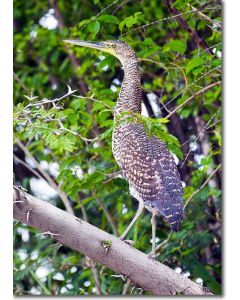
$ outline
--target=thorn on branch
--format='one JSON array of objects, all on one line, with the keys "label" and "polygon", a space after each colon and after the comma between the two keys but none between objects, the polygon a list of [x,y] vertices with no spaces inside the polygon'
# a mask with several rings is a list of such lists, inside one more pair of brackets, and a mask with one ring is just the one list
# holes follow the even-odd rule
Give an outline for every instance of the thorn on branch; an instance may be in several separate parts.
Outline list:
[{"label": "thorn on branch", "polygon": [[76,217],[75,216],[75,220],[81,224],[82,222],[82,220],[80,218]]},{"label": "thorn on branch", "polygon": [[51,231],[47,231],[45,232],[41,232],[43,233],[36,234],[36,236],[47,235],[51,236],[53,238],[55,238],[53,237],[58,235],[60,234],[49,232]]},{"label": "thorn on branch", "polygon": [[21,200],[17,200],[12,202],[14,203],[13,204],[17,203],[21,203],[25,202]]},{"label": "thorn on branch", "polygon": [[56,251],[58,251],[63,245],[59,242],[56,243],[50,246],[52,248],[56,248]]},{"label": "thorn on branch", "polygon": [[120,274],[114,274],[109,276],[119,278],[121,278],[125,283],[128,277],[126,275]]},{"label": "thorn on branch", "polygon": [[31,102],[23,109],[25,110],[30,107],[37,106],[41,106],[42,110],[44,107],[42,107],[46,104],[50,103],[56,108],[61,108],[60,106],[56,106],[55,102],[61,101],[63,99],[73,94],[77,91],[79,90],[75,89],[77,90],[72,90],[70,86],[68,85],[67,84],[68,90],[67,94],[63,95],[62,97],[51,100],[50,100],[46,98],[43,99],[34,103],[32,103],[32,99],[33,100],[39,97],[34,97],[33,98],[32,93],[30,97],[25,95],[25,97]]},{"label": "thorn on branch", "polygon": [[86,255],[85,263],[87,268],[94,268],[95,270],[96,266],[96,262],[95,262],[90,258],[87,256]]},{"label": "thorn on branch", "polygon": [[16,189],[21,192],[28,192],[28,190],[19,185],[15,184],[14,187]]},{"label": "thorn on branch", "polygon": [[69,95],[74,93],[74,92],[78,91],[78,89],[74,90],[73,91],[69,85],[67,85],[68,89],[68,93],[67,94]]},{"label": "thorn on branch", "polygon": [[134,246],[134,241],[130,240],[124,240],[125,243],[132,247]]},{"label": "thorn on branch", "polygon": [[33,208],[31,208],[27,210],[26,219],[27,219],[27,223],[29,223],[29,219],[30,213],[32,209]]},{"label": "thorn on branch", "polygon": [[30,96],[24,95],[25,99],[26,98],[31,102],[35,99],[39,98],[37,97],[39,96],[33,96],[33,93],[31,92]]}]

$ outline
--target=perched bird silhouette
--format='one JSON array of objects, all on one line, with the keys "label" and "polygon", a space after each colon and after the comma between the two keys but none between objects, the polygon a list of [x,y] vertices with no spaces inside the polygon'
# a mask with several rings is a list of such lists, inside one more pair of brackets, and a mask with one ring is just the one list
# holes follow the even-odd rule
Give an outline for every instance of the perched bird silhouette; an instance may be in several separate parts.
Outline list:
[{"label": "perched bird silhouette", "polygon": [[143,124],[139,124],[134,118],[130,121],[123,121],[127,116],[124,112],[133,113],[141,113],[142,92],[140,72],[136,55],[129,45],[121,41],[92,42],[76,40],[65,40],[65,42],[80,46],[97,49],[111,54],[119,59],[122,64],[124,72],[124,77],[120,93],[114,111],[114,127],[112,139],[112,146],[113,154],[122,172],[123,177],[128,181],[131,195],[139,201],[139,208],[134,218],[120,238],[125,238],[125,237],[143,211],[144,207],[152,212],[152,253],[155,254],[156,221],[155,216],[159,213],[165,217],[169,223],[172,230],[177,232],[183,217],[182,194],[182,187],[180,177],[174,159],[162,141],[154,135],[150,137],[144,128]]}]

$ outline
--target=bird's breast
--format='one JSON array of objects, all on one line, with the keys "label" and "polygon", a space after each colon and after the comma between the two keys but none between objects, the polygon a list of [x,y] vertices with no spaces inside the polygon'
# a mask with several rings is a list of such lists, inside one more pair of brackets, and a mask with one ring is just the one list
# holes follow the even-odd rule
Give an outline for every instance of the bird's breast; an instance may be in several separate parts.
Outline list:
[{"label": "bird's breast", "polygon": [[125,139],[127,139],[129,135],[130,134],[129,129],[126,123],[119,125],[114,127],[112,137],[112,150],[114,157],[120,168],[122,168],[121,160],[122,154],[122,147],[124,144]]}]

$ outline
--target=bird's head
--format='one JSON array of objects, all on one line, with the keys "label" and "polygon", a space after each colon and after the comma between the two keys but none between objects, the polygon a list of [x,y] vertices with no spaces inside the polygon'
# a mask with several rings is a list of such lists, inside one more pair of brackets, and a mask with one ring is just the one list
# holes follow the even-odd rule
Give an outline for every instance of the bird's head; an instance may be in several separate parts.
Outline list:
[{"label": "bird's head", "polygon": [[77,40],[65,40],[63,41],[74,45],[85,47],[97,49],[111,54],[112,55],[118,58],[122,63],[123,64],[132,60],[136,60],[136,56],[134,51],[133,51],[129,45],[122,41],[117,40],[115,41],[111,40],[102,42],[87,41]]}]

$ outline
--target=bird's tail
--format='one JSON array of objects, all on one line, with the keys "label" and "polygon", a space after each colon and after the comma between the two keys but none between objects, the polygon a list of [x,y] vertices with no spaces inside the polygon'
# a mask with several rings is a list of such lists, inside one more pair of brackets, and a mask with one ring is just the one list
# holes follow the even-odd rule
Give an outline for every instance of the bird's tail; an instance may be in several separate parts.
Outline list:
[{"label": "bird's tail", "polygon": [[157,209],[167,220],[170,225],[172,231],[177,231],[180,229],[182,218],[183,220],[183,210],[182,203],[179,201],[174,203],[168,202],[156,201],[155,199],[154,205]]},{"label": "bird's tail", "polygon": [[182,219],[178,220],[173,221],[175,222],[171,222],[169,221],[170,226],[172,231],[178,231],[180,229],[181,225],[181,223]]}]

